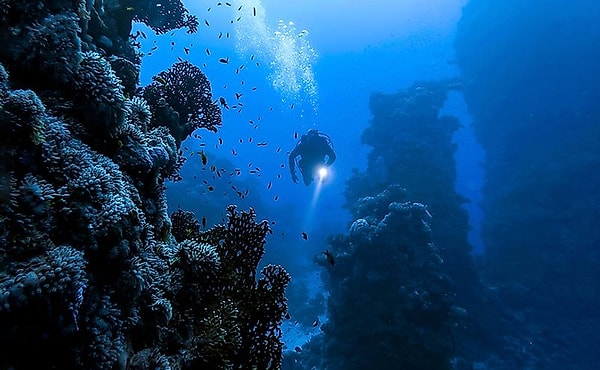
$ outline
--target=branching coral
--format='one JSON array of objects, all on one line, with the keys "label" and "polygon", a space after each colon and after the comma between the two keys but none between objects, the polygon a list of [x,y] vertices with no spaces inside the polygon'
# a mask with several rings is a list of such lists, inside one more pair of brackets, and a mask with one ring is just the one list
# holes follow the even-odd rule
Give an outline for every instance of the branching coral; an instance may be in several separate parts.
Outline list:
[{"label": "branching coral", "polygon": [[85,52],[73,82],[76,110],[74,114],[88,126],[91,132],[102,136],[115,134],[123,127],[126,110],[126,103],[121,82],[114,72],[109,62],[99,54],[95,52]]},{"label": "branching coral", "polygon": [[198,235],[200,227],[200,222],[196,218],[193,212],[180,209],[178,209],[171,215],[172,225],[172,234],[177,241],[180,242],[192,237]]},{"label": "branching coral", "polygon": [[133,2],[131,7],[135,15],[134,19],[144,23],[154,30],[158,34],[166,33],[174,29],[187,28],[187,33],[196,33],[198,26],[198,20],[196,16],[190,14],[180,0],[173,0],[163,1],[159,3],[138,0]]},{"label": "branching coral", "polygon": [[81,30],[78,24],[78,17],[72,13],[50,15],[39,24],[35,24],[29,27],[29,35],[21,50],[22,55],[17,56],[29,72],[38,72],[33,77],[44,77],[36,82],[40,83],[47,81],[57,82],[63,84],[70,82],[78,68],[81,60],[81,41],[79,37]]},{"label": "branching coral", "polygon": [[0,140],[9,142],[13,145],[25,139],[25,143],[29,142],[35,145],[41,144],[44,138],[45,134],[44,120],[45,116],[45,108],[36,94],[30,90],[15,90],[0,98],[0,128],[5,134]]},{"label": "branching coral", "polygon": [[170,68],[153,77],[153,82],[143,89],[143,96],[151,107],[152,115],[152,125],[157,126],[165,126],[169,128],[171,134],[176,140],[178,146],[182,141],[196,129],[201,128],[216,132],[221,123],[221,111],[219,107],[212,99],[210,83],[200,68],[186,61],[176,63]]},{"label": "branching coral", "polygon": [[[193,275],[202,274],[206,276],[219,273],[208,288],[212,294],[207,297],[197,288],[207,284],[195,285],[195,292],[184,290],[186,295],[193,295],[195,301],[214,302],[213,305],[226,300],[230,301],[236,311],[235,328],[240,334],[239,343],[233,347],[229,344],[225,347],[234,350],[226,355],[233,366],[266,369],[280,369],[281,363],[282,347],[280,326],[287,311],[287,301],[284,294],[285,289],[290,280],[290,276],[281,266],[269,265],[264,267],[262,271],[263,277],[256,281],[256,269],[264,251],[265,238],[270,229],[266,220],[256,224],[254,211],[238,213],[234,207],[229,207],[227,225],[219,225],[206,232],[198,232],[197,224],[191,218],[191,214],[179,210],[173,218],[174,229],[181,230],[196,242],[185,241],[181,243],[180,262],[189,265],[190,258],[203,262],[193,271]],[[200,356],[199,361],[203,363],[220,360],[224,354],[210,349],[211,343],[203,339],[197,350],[205,355]],[[208,271],[200,266],[212,266]],[[231,335],[224,331],[223,335]]]}]

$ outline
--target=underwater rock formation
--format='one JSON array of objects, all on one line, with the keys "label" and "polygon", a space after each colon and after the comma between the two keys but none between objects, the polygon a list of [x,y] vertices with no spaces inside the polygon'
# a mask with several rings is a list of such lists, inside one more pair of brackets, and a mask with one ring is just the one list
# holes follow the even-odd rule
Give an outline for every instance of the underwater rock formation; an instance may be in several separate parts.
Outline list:
[{"label": "underwater rock formation", "polygon": [[[514,319],[510,324],[498,325],[499,344],[505,361],[497,367],[561,369],[566,367],[586,368],[600,360],[594,344],[600,339],[600,321],[594,308],[600,302],[598,251],[600,240],[600,192],[598,186],[600,182],[600,114],[598,103],[600,95],[600,54],[595,46],[600,42],[596,19],[600,16],[600,5],[596,2],[524,2],[513,0],[500,3],[474,0],[465,6],[456,39],[457,62],[466,81],[464,95],[473,119],[474,133],[486,153],[482,208],[485,216],[482,222],[482,238],[486,247],[482,276],[493,288]],[[506,333],[513,337],[508,341],[501,335]]]},{"label": "underwater rock formation", "polygon": [[[364,130],[361,140],[372,148],[368,155],[367,168],[362,172],[356,171],[347,182],[345,193],[347,203],[351,209],[358,200],[368,195],[380,193],[390,184],[398,184],[406,189],[411,200],[425,204],[434,217],[430,220],[433,243],[444,252],[444,263],[441,268],[454,281],[455,303],[473,313],[478,313],[482,288],[473,265],[470,245],[467,238],[469,228],[467,212],[462,206],[467,200],[456,192],[456,163],[454,158],[456,147],[452,137],[461,124],[456,117],[440,114],[450,91],[462,89],[462,83],[457,80],[421,81],[394,94],[372,93],[369,105],[372,115],[370,125]],[[457,355],[461,353],[461,346],[468,338],[475,322],[471,321],[470,326],[456,329],[458,346]]]},{"label": "underwater rock formation", "polygon": [[282,344],[279,326],[287,308],[284,290],[291,277],[279,266],[265,266],[259,279],[255,276],[269,229],[266,221],[256,223],[254,211],[240,213],[230,207],[227,222],[200,233],[194,216],[168,217],[164,180],[176,177],[182,163],[178,144],[196,128],[216,130],[221,119],[219,107],[211,104],[210,84],[199,68],[183,61],[153,80],[169,79],[171,87],[151,85],[145,90],[138,86],[140,59],[134,35],[130,35],[132,19],[144,22],[160,34],[182,26],[193,32],[198,20],[187,12],[180,1],[123,1],[45,0],[40,2],[0,0],[0,40],[4,46],[0,51],[0,355],[0,367],[16,369],[31,368],[51,368],[120,369],[241,368],[280,369]]},{"label": "underwater rock formation", "polygon": [[335,259],[335,265],[323,257],[321,264],[329,271],[328,321],[322,325],[326,359],[321,368],[346,370],[372,368],[383,369],[450,369],[450,357],[455,347],[452,328],[464,319],[464,310],[452,304],[454,294],[450,278],[442,272],[443,254],[432,241],[430,224],[432,217],[424,205],[410,201],[405,190],[397,185],[392,185],[380,193],[360,198],[352,209],[354,221],[349,235],[338,236],[331,239],[329,252]]}]

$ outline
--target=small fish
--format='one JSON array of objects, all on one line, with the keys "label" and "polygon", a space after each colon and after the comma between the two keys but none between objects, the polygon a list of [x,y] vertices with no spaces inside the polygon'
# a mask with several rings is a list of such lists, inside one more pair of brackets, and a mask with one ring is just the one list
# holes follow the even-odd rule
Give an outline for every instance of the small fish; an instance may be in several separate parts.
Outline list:
[{"label": "small fish", "polygon": [[267,186],[267,189],[271,189],[272,185],[272,182],[269,182]]},{"label": "small fish", "polygon": [[238,93],[236,91],[235,96],[238,101],[243,95],[244,94]]},{"label": "small fish", "polygon": [[274,201],[278,201],[279,197],[280,196],[276,195],[274,197]]},{"label": "small fish", "polygon": [[223,140],[220,136],[218,139],[219,145],[222,145],[223,144]]},{"label": "small fish", "polygon": [[207,12],[210,12],[211,11],[211,7],[210,6],[207,10]]},{"label": "small fish", "polygon": [[231,6],[231,3],[226,2],[225,5],[230,6]]},{"label": "small fish", "polygon": [[240,11],[242,9],[243,5],[240,5],[237,10]]},{"label": "small fish", "polygon": [[298,133],[296,132],[294,132],[294,139],[297,139],[298,137]]},{"label": "small fish", "polygon": [[153,51],[157,49],[158,47],[159,46],[154,46],[150,49]]},{"label": "small fish", "polygon": [[222,107],[226,108],[224,109],[229,109],[229,107],[224,97],[220,96],[222,97],[219,97],[219,101]]},{"label": "small fish", "polygon": [[205,19],[204,22],[206,26],[210,26],[210,22],[209,24],[208,20]]},{"label": "small fish", "polygon": [[291,317],[289,313],[290,312],[286,312],[285,317],[284,315],[285,319],[289,319],[287,320],[291,319]]},{"label": "small fish", "polygon": [[211,54],[210,50],[208,47],[205,51],[208,56],[212,55]]},{"label": "small fish", "polygon": [[300,353],[302,350],[302,348],[298,346],[295,346],[294,351]]},{"label": "small fish", "polygon": [[241,17],[238,17],[236,20],[238,23],[241,19]]},{"label": "small fish", "polygon": [[250,90],[255,91],[259,88],[255,87],[251,87],[253,88]]},{"label": "small fish", "polygon": [[254,55],[251,55],[251,58],[249,59],[254,60]]},{"label": "small fish", "polygon": [[134,7],[128,6],[130,7],[126,7],[126,11],[133,11],[136,9]]},{"label": "small fish", "polygon": [[304,231],[303,230],[301,234],[303,239],[306,240],[308,239],[308,234]]},{"label": "small fish", "polygon": [[207,163],[207,157],[204,151],[203,150],[199,153],[201,156],[201,161],[203,165],[206,165]]},{"label": "small fish", "polygon": [[226,38],[229,38],[230,34],[228,31],[226,34]]},{"label": "small fish", "polygon": [[221,58],[220,57],[219,62],[223,64],[227,64],[229,63],[229,59],[228,57],[226,58]]},{"label": "small fish", "polygon": [[232,154],[233,156],[237,156],[237,153],[235,149],[232,149]]},{"label": "small fish", "polygon": [[143,39],[147,39],[147,38],[146,34],[142,31],[140,31],[140,33]]},{"label": "small fish", "polygon": [[186,47],[184,47],[184,51],[186,55],[189,55],[190,49]]},{"label": "small fish", "polygon": [[249,137],[248,140],[249,143],[252,143],[253,139],[252,137]]},{"label": "small fish", "polygon": [[221,39],[222,37],[222,32],[220,32],[218,38]]},{"label": "small fish", "polygon": [[202,224],[202,227],[205,228],[206,226],[206,217],[202,217],[202,222],[201,220]]},{"label": "small fish", "polygon": [[276,149],[276,153],[279,153],[281,151],[281,147],[279,147]]},{"label": "small fish", "polygon": [[260,142],[256,144],[258,145],[256,146],[263,147],[268,145],[268,143],[264,142]]},{"label": "small fish", "polygon": [[317,318],[312,324],[313,327],[317,327],[319,325],[319,321]]},{"label": "small fish", "polygon": [[294,104],[291,104],[290,109],[294,109]]},{"label": "small fish", "polygon": [[328,262],[331,266],[334,266],[335,264],[335,260],[333,255],[330,251],[326,250],[322,253],[325,255]]},{"label": "small fish", "polygon": [[208,188],[206,188],[210,191],[213,191],[214,189],[214,187],[212,186],[208,186]]},{"label": "small fish", "polygon": [[257,11],[256,13],[256,7],[253,7],[253,16],[256,16]]}]

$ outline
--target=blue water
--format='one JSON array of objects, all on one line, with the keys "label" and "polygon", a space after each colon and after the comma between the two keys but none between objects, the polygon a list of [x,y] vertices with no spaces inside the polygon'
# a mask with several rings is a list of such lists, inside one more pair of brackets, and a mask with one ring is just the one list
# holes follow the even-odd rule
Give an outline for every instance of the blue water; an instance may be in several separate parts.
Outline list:
[{"label": "blue water", "polygon": [[[463,0],[446,0],[428,4],[417,1],[401,2],[385,1],[372,5],[334,1],[323,4],[317,1],[307,1],[293,5],[273,1],[243,0],[226,5],[199,5],[195,2],[186,2],[186,7],[204,23],[196,34],[187,34],[182,29],[157,37],[141,24],[135,26],[149,37],[141,40],[143,57],[141,84],[151,83],[151,77],[181,58],[200,66],[211,82],[213,98],[224,97],[231,108],[238,100],[244,106],[223,110],[223,127],[215,134],[198,130],[201,139],[189,138],[183,145],[189,158],[182,171],[183,182],[167,184],[170,210],[182,208],[207,218],[209,225],[221,222],[225,214],[225,206],[233,202],[243,208],[254,207],[260,217],[275,222],[263,263],[281,263],[294,277],[289,290],[295,290],[295,284],[308,284],[310,294],[322,295],[320,276],[323,270],[312,261],[326,247],[326,236],[345,232],[351,220],[348,210],[343,207],[345,182],[355,168],[365,169],[368,148],[361,143],[360,136],[371,120],[367,101],[373,92],[394,93],[407,87],[417,80],[432,80],[456,77],[459,71],[454,63],[453,38]],[[331,135],[338,158],[333,168],[333,175],[315,195],[315,188],[292,183],[287,165],[287,154],[296,143],[295,134],[300,135],[310,128],[316,128]],[[478,159],[463,152],[473,150],[467,127],[456,137],[469,145],[457,154],[464,180],[457,184],[457,190],[477,202],[481,176],[475,173]],[[241,168],[241,175],[225,180],[201,170],[200,157],[191,154],[201,149],[229,173]],[[479,253],[483,248],[476,232],[480,216],[476,203],[469,206],[475,225],[473,236]],[[236,195],[229,182],[252,190],[243,200]],[[447,113],[467,119],[464,107],[448,105]],[[301,337],[312,332],[313,327],[305,330],[290,329],[290,333]],[[260,167],[260,176],[248,172]],[[308,241],[301,237],[302,231],[309,233]],[[220,58],[228,58],[228,64],[218,62]],[[207,185],[215,186],[215,191],[207,191]],[[292,300],[289,311],[297,311]]]},{"label": "blue water", "polygon": [[[313,319],[326,320],[325,299],[328,293],[323,287],[322,274],[327,273],[313,261],[327,248],[326,237],[347,232],[351,217],[344,205],[346,182],[355,169],[365,171],[370,148],[361,143],[361,134],[369,125],[372,115],[368,105],[371,94],[378,92],[390,94],[406,89],[416,81],[432,81],[461,77],[467,86],[474,81],[461,74],[455,48],[457,26],[465,0],[351,2],[310,0],[291,3],[272,0],[240,0],[227,5],[187,3],[187,8],[203,22],[199,31],[190,35],[182,30],[156,37],[142,25],[135,25],[149,36],[143,42],[142,84],[150,83],[152,76],[181,58],[200,66],[211,82],[214,100],[223,96],[231,109],[223,109],[223,125],[218,133],[196,132],[201,138],[190,137],[183,145],[188,159],[182,171],[184,181],[167,184],[170,210],[182,208],[207,218],[209,225],[221,222],[227,204],[236,203],[242,208],[255,207],[259,218],[268,218],[272,223],[273,234],[269,238],[263,263],[282,264],[294,276],[289,288],[290,312],[301,322],[284,326],[284,337],[290,349],[301,345],[320,330],[311,326]],[[457,178],[455,189],[468,201],[462,205],[468,211],[470,228],[468,236],[473,255],[486,256],[486,246],[481,233],[484,215],[481,206],[486,154],[473,131],[474,120],[500,112],[504,99],[512,102],[513,95],[480,97],[495,108],[488,111],[473,103],[478,98],[472,96],[470,107],[461,92],[452,91],[440,114],[454,115],[463,125],[454,135]],[[547,52],[546,56],[554,62],[547,71],[538,69],[506,70],[495,78],[499,89],[511,85],[516,96],[525,85],[523,98],[534,96],[559,96],[560,82],[570,89],[562,104],[569,107],[571,117],[590,118],[590,104],[585,103],[596,90],[577,89],[578,81],[546,80],[546,76],[557,77],[562,67],[573,68],[573,64],[561,65],[561,53]],[[292,183],[287,165],[287,154],[295,146],[297,136],[314,127],[331,136],[337,156],[332,175],[320,188]],[[518,45],[517,50],[552,50],[552,38],[528,45],[517,32],[529,32],[525,26],[504,35],[502,29],[511,27],[473,16],[484,24],[488,34],[481,34],[481,59],[488,57],[499,66],[529,64],[533,59],[520,59],[522,54],[501,53],[486,46],[496,36],[497,44]],[[541,38],[550,29],[566,32],[590,20],[572,5],[560,20],[557,2],[549,2],[538,11],[550,13],[547,29],[535,30]],[[200,164],[200,157],[190,154],[204,149],[210,160],[227,175],[220,179]],[[513,5],[488,16],[513,14],[535,20],[530,8]],[[585,59],[598,44],[591,43],[569,49],[569,60]],[[490,134],[489,142],[511,140],[527,154],[530,137],[506,138]],[[552,123],[554,108],[540,98],[539,106],[531,106],[531,117],[542,111]],[[511,234],[504,229],[487,228],[487,238],[494,241],[493,234]],[[586,64],[590,76],[598,77],[598,68]],[[539,144],[544,135],[558,135],[540,130],[540,136],[534,141]],[[246,194],[243,198],[237,195],[232,185]],[[594,8],[592,2],[582,2],[582,7]],[[478,50],[474,50],[471,57],[479,62]],[[519,125],[508,116],[506,125]],[[598,173],[597,164],[592,164],[590,173]],[[539,89],[530,88],[530,84],[539,84]],[[598,131],[590,129],[592,139]],[[301,238],[304,231],[309,239]]]}]

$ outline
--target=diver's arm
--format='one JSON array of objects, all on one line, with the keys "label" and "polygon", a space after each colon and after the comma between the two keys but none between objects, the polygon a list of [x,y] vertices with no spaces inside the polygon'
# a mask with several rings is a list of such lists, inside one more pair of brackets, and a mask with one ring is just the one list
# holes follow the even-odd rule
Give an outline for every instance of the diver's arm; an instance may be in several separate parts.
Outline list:
[{"label": "diver's arm", "polygon": [[332,148],[328,146],[328,150],[326,155],[328,156],[327,162],[327,166],[331,166],[335,161],[336,159],[336,155]]},{"label": "diver's arm", "polygon": [[298,151],[296,146],[289,155],[288,164],[290,171],[291,176],[293,181],[296,183],[298,182],[298,179],[295,172],[295,160],[298,155]]}]

